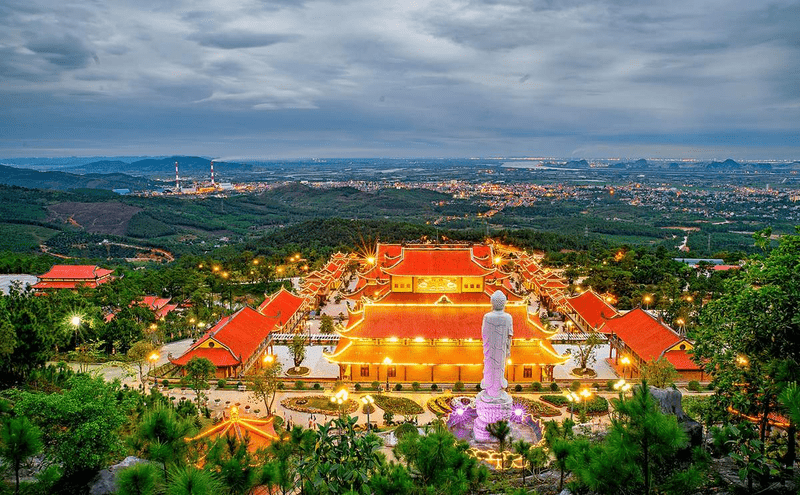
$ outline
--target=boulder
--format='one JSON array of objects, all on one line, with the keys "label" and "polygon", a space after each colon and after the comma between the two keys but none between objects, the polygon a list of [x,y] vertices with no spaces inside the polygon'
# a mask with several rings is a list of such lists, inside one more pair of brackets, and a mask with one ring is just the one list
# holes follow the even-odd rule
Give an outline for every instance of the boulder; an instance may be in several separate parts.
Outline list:
[{"label": "boulder", "polygon": [[134,456],[128,456],[121,462],[106,469],[101,470],[95,477],[89,485],[89,495],[107,495],[117,493],[116,478],[117,473],[121,470],[139,463],[151,462]]},{"label": "boulder", "polygon": [[693,447],[701,445],[703,436],[703,429],[701,424],[686,415],[682,408],[682,393],[677,389],[665,389],[650,387],[650,392],[659,404],[662,412],[666,414],[671,414],[676,416],[679,424],[687,434],[689,438],[689,447]]}]

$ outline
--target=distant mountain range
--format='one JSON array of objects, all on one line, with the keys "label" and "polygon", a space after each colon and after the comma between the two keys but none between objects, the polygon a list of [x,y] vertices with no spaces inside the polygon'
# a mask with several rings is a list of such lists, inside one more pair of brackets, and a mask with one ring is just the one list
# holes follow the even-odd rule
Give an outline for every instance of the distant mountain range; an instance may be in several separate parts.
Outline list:
[{"label": "distant mountain range", "polygon": [[99,174],[95,173],[82,175],[78,174],[58,171],[38,171],[30,169],[24,169],[0,165],[0,184],[13,185],[33,189],[49,189],[58,190],[81,189],[103,189],[107,190],[118,189],[146,189],[154,186],[153,181],[142,177],[135,177],[121,173]]},{"label": "distant mountain range", "polygon": [[[42,170],[58,170],[74,174],[105,174],[122,173],[134,176],[165,177],[174,177],[175,162],[179,162],[179,171],[182,176],[210,176],[210,159],[194,156],[173,156],[162,158],[153,158],[131,157],[133,161],[124,160],[119,157],[96,159],[91,158],[80,160],[75,157],[46,159],[42,158],[25,158],[1,160],[4,165],[9,165],[20,168]],[[214,161],[216,174],[237,173],[247,173],[263,168],[254,165],[231,162],[222,162]]]},{"label": "distant mountain range", "polygon": [[[67,170],[73,173],[103,173],[120,172],[137,176],[161,176],[170,177],[174,176],[175,162],[179,163],[179,172],[181,176],[193,175],[210,176],[210,168],[211,160],[205,158],[193,156],[174,156],[166,158],[151,158],[134,161],[129,163],[118,160],[102,160],[71,167]],[[230,162],[215,162],[215,173],[219,174],[252,172],[255,168],[253,165]]]}]

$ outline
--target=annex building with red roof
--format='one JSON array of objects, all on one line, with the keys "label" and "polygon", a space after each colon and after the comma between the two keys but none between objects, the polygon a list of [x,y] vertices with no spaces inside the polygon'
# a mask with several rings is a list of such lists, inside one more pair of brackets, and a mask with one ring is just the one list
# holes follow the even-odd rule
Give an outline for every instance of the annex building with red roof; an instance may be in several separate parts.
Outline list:
[{"label": "annex building with red roof", "polygon": [[74,290],[80,287],[96,288],[101,284],[108,282],[116,278],[112,276],[113,270],[105,269],[95,265],[55,265],[46,273],[39,276],[39,282],[32,286],[35,291],[40,293],[52,290],[69,289]]},{"label": "annex building with red roof", "polygon": [[[693,342],[681,335],[645,310],[638,308],[623,315],[606,320],[604,331],[608,336],[610,347],[609,359],[613,360],[615,365],[620,366],[624,377],[640,376],[642,364],[664,357],[672,364],[680,375],[681,380],[693,380],[704,381],[707,377],[702,368],[692,360],[689,352],[693,347]],[[624,367],[620,361],[622,357],[628,357],[630,364]]]},{"label": "annex building with red roof", "polygon": [[553,335],[544,329],[537,315],[528,314],[526,298],[514,292],[509,273],[504,268],[512,268],[509,261],[501,257],[495,258],[491,245],[444,244],[418,245],[378,244],[375,254],[362,259],[358,283],[348,297],[352,304],[347,325],[336,332],[341,336],[337,348],[325,358],[340,366],[340,378],[358,382],[381,381],[387,379],[403,382],[428,382],[433,383],[478,382],[482,379],[483,359],[481,332],[483,316],[491,310],[490,295],[500,289],[507,297],[506,311],[513,317],[514,331],[508,375],[509,382],[551,380],[554,365],[565,363],[568,358],[557,353],[548,339]]},{"label": "annex building with red roof", "polygon": [[303,328],[301,324],[308,312],[308,299],[295,295],[283,288],[277,292],[267,297],[265,301],[256,309],[247,306],[229,316],[222,318],[178,358],[169,357],[170,362],[177,366],[184,366],[194,357],[205,357],[215,364],[217,378],[240,377],[262,366],[262,360],[270,348],[272,333],[291,333]]},{"label": "annex building with red roof", "polygon": [[593,290],[590,289],[574,297],[566,297],[562,307],[566,316],[570,318],[577,327],[584,332],[594,331],[605,334],[609,333],[609,329],[605,326],[607,320],[619,315],[617,311],[604,297],[599,295]]}]

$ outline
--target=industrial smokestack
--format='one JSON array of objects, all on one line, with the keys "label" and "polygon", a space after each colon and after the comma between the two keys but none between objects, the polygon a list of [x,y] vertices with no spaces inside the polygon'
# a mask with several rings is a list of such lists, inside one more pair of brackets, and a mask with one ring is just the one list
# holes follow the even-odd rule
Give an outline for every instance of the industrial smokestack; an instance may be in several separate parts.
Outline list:
[{"label": "industrial smokestack", "polygon": [[214,168],[214,164],[213,159],[210,164],[211,168],[211,185],[213,186],[215,185]]},{"label": "industrial smokestack", "polygon": [[175,172],[176,188],[176,192],[180,191],[179,179],[178,162],[177,160],[175,163]]}]

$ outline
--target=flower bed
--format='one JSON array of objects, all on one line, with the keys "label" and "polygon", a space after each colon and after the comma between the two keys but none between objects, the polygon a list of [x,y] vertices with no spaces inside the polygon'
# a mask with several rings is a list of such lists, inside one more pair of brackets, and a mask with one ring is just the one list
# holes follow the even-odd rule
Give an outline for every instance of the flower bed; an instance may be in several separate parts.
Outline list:
[{"label": "flower bed", "polygon": [[516,407],[517,403],[526,409],[527,413],[534,417],[549,417],[558,416],[562,413],[557,409],[539,401],[519,396],[512,396]]},{"label": "flower bed", "polygon": [[591,415],[600,415],[608,413],[608,401],[604,397],[598,396],[594,396],[586,405],[587,409],[587,413]]},{"label": "flower bed", "polygon": [[569,401],[566,396],[562,395],[544,395],[540,397],[542,401],[557,407],[564,407],[569,405]]},{"label": "flower bed", "polygon": [[432,398],[427,401],[426,406],[429,410],[437,416],[443,416],[452,413],[452,401],[457,398],[466,398],[474,401],[474,395],[468,394],[460,394],[456,396],[450,395],[437,396]]},{"label": "flower bed", "polygon": [[[291,410],[305,413],[322,414],[338,414],[339,410],[339,406],[330,401],[330,397],[322,395],[312,395],[301,397],[291,397],[281,401],[281,405],[286,408]],[[358,402],[352,399],[348,399],[347,408],[347,413],[355,413],[358,409]]]},{"label": "flower bed", "polygon": [[410,399],[402,397],[395,397],[378,394],[373,396],[376,405],[385,411],[391,413],[405,416],[418,415],[423,413],[424,409],[417,403]]}]

